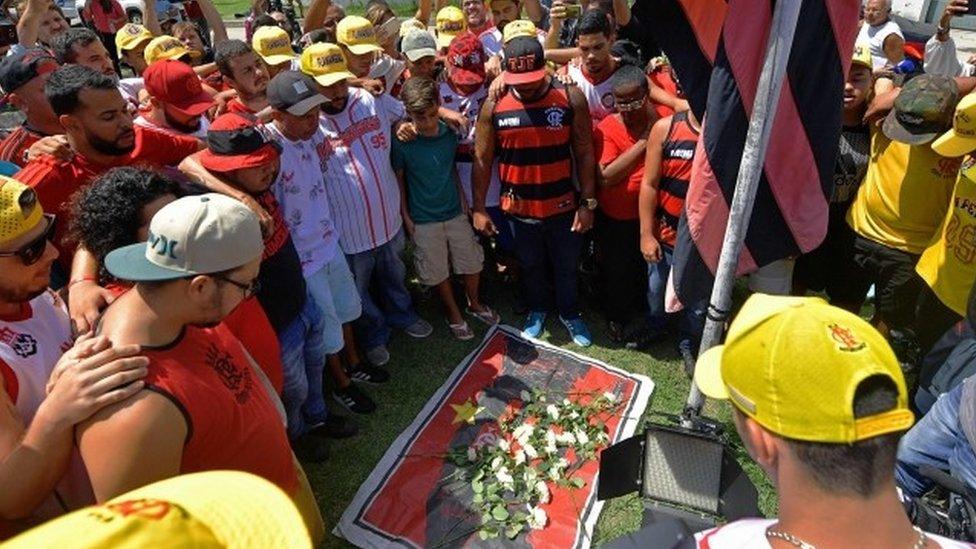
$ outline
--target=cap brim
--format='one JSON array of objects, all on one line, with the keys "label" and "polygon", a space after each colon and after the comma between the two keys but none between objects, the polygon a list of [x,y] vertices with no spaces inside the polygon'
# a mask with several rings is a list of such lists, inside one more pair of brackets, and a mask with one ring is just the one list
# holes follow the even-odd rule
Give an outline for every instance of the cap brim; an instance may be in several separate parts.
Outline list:
[{"label": "cap brim", "polygon": [[276,66],[288,62],[294,61],[298,57],[293,55],[291,56],[284,54],[279,54],[277,55],[262,56],[262,58],[267,65]]},{"label": "cap brim", "polygon": [[222,547],[284,547],[300,549],[311,547],[308,531],[299,511],[288,495],[271,483],[253,475],[236,471],[210,471],[185,475],[157,482],[126,493],[109,502],[151,499],[176,503],[207,527]]},{"label": "cap brim", "polygon": [[327,98],[320,94],[315,94],[315,95],[307,98],[285,109],[285,111],[294,116],[301,116],[306,114],[311,110],[329,101]]},{"label": "cap brim", "polygon": [[437,33],[436,41],[438,48],[448,48],[453,40],[458,34]]},{"label": "cap brim", "polygon": [[112,251],[105,258],[105,266],[109,273],[121,280],[136,282],[144,282],[173,280],[198,273],[188,271],[168,269],[150,262],[146,257],[146,242],[129,245]]},{"label": "cap brim", "polygon": [[188,116],[198,116],[208,111],[214,104],[213,98],[205,92],[202,92],[196,96],[178,104],[174,103],[170,103],[171,107],[179,112]]},{"label": "cap brim", "polygon": [[383,51],[381,47],[377,45],[369,44],[358,44],[356,45],[346,46],[352,53],[357,55],[361,55],[373,52],[379,52]]},{"label": "cap brim", "polygon": [[465,69],[455,67],[450,70],[447,77],[454,83],[458,85],[479,85],[484,83],[487,79],[485,74]]},{"label": "cap brim", "polygon": [[503,72],[503,82],[508,85],[516,85],[532,83],[543,79],[546,74],[545,68],[541,68],[533,71],[522,73]]},{"label": "cap brim", "polygon": [[703,394],[710,398],[720,400],[728,400],[729,396],[722,377],[721,370],[722,357],[724,349],[724,345],[719,345],[711,348],[701,354],[697,360],[694,373],[694,381]]},{"label": "cap brim", "polygon": [[929,142],[936,138],[939,134],[935,133],[915,134],[908,131],[896,118],[896,113],[893,109],[886,117],[882,126],[882,130],[885,136],[892,140],[911,145],[921,145]]},{"label": "cap brim", "polygon": [[208,170],[216,172],[228,172],[240,169],[247,169],[262,166],[276,159],[279,155],[278,149],[272,143],[267,143],[259,149],[250,153],[235,155],[218,155],[213,153],[208,149],[204,149],[200,154],[198,158],[199,162]]},{"label": "cap brim", "polygon": [[341,81],[356,78],[351,72],[345,71],[331,73],[315,76],[313,77],[317,83],[323,86],[331,86]]},{"label": "cap brim", "polygon": [[170,52],[167,52],[158,56],[154,61],[165,60],[179,60],[181,57],[190,55],[190,50],[183,48],[185,49],[175,49]]},{"label": "cap brim", "polygon": [[151,41],[154,38],[151,36],[147,36],[140,39],[137,39],[121,47],[117,47],[118,53],[121,55],[123,51],[128,51],[134,49],[140,45],[145,42]]},{"label": "cap brim", "polygon": [[951,130],[935,140],[931,145],[933,150],[941,156],[951,158],[959,157],[976,150],[976,137],[966,136],[960,136],[955,130]]},{"label": "cap brim", "polygon": [[404,52],[404,55],[412,62],[416,62],[424,57],[436,56],[437,52],[431,48],[422,48],[420,49],[412,50]]}]

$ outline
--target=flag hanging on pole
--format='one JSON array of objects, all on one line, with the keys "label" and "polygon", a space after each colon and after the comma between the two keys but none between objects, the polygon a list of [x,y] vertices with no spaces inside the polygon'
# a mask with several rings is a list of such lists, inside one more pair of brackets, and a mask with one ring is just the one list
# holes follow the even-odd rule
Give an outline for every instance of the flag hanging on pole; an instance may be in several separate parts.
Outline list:
[{"label": "flag hanging on pole", "polygon": [[[704,120],[675,247],[671,278],[676,296],[681,303],[695,303],[709,297],[714,279],[769,34],[774,0],[638,0],[633,11],[666,53],[692,107]],[[859,0],[803,0],[753,211],[736,273],[744,274],[780,259],[795,256],[818,247],[826,234],[829,198],[841,124],[842,94],[857,31]]]}]

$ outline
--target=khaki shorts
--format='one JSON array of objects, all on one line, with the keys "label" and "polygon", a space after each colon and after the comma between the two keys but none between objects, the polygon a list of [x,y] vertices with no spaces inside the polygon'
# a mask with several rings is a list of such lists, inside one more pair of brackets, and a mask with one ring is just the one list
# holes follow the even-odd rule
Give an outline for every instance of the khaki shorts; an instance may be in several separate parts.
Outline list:
[{"label": "khaki shorts", "polygon": [[452,219],[444,222],[416,224],[414,238],[415,250],[414,254],[415,266],[419,281],[426,286],[434,286],[449,278],[452,267],[454,273],[463,275],[481,273],[483,266],[484,257],[482,248],[477,239],[466,215],[462,214]]}]

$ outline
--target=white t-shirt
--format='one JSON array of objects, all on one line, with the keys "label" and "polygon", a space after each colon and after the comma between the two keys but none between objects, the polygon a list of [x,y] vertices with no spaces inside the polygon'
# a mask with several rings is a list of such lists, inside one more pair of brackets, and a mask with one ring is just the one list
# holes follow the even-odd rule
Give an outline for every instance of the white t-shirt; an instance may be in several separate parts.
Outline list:
[{"label": "white t-shirt", "polygon": [[[482,44],[486,54],[490,57],[496,55],[501,55],[503,48],[503,34],[497,27],[493,26],[481,33],[478,37]],[[545,45],[546,33],[541,30],[537,30],[537,37],[540,43]]]},{"label": "white t-shirt", "polygon": [[894,21],[889,20],[884,23],[876,26],[868,25],[866,22],[862,24],[856,42],[861,43],[867,42],[870,47],[870,52],[872,57],[873,69],[878,70],[883,68],[890,63],[884,52],[884,42],[887,37],[894,34],[904,39],[904,37],[900,28]]},{"label": "white t-shirt", "polygon": [[[771,546],[766,536],[766,531],[772,524],[776,523],[776,519],[744,519],[695,534],[696,546],[700,549],[770,549]],[[935,542],[944,549],[972,549],[971,545],[932,534],[926,533],[927,537]]]},{"label": "white t-shirt", "polygon": [[595,125],[614,111],[615,101],[612,91],[612,73],[606,77],[603,81],[595,83],[588,76],[578,62],[573,62],[566,66],[567,73],[586,97],[589,111]]},{"label": "white t-shirt", "polygon": [[206,116],[201,116],[199,128],[195,132],[188,134],[182,133],[174,129],[167,126],[161,126],[146,118],[140,114],[132,123],[145,127],[153,128],[166,133],[174,135],[189,136],[205,141],[207,138],[210,122]]},{"label": "white t-shirt", "polygon": [[390,162],[392,124],[404,116],[403,105],[385,93],[377,98],[361,88],[350,87],[346,106],[339,114],[322,114],[319,127],[326,135],[319,152],[326,183],[326,193],[340,237],[340,246],[346,255],[372,250],[390,241],[398,232],[402,224],[399,187]]},{"label": "white t-shirt", "polygon": [[281,146],[281,169],[271,188],[278,202],[301,261],[304,276],[308,277],[316,273],[335,257],[339,249],[339,236],[332,218],[319,151],[325,139],[324,134],[320,128],[310,139],[302,141],[291,141],[284,136],[274,123],[265,126]]},{"label": "white t-shirt", "polygon": [[[469,121],[469,129],[466,135],[462,135],[459,141],[456,159],[457,170],[468,205],[472,205],[472,182],[471,178],[475,136],[476,123],[480,109],[487,96],[487,90],[483,87],[473,94],[468,96],[459,95],[447,82],[440,82],[440,89],[441,107],[456,111],[467,117]],[[486,198],[485,207],[495,207],[500,205],[500,182],[496,160],[492,168],[492,174]]]},{"label": "white t-shirt", "polygon": [[[72,346],[70,322],[65,304],[54,291],[49,290],[24,305],[22,311],[15,318],[0,318],[0,377],[3,381],[3,390],[7,393],[21,422],[26,426],[31,423],[39,407],[46,397],[46,385],[55,366],[62,354]],[[72,453],[67,470],[55,489],[66,508],[61,505],[53,495],[46,498],[35,513],[37,517],[47,519],[53,518],[67,511],[74,510],[94,502],[89,479],[76,447]]]},{"label": "white t-shirt", "polygon": [[139,92],[145,88],[143,78],[139,77],[134,77],[132,78],[124,78],[119,80],[117,87],[123,98],[130,104],[138,107],[140,103],[138,98]]}]

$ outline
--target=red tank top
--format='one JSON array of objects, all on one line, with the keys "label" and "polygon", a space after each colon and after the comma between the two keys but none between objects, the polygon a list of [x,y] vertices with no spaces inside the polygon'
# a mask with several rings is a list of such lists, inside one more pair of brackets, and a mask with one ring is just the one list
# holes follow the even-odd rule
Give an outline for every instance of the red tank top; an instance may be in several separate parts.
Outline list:
[{"label": "red tank top", "polygon": [[571,148],[570,144],[573,113],[566,91],[553,83],[542,97],[528,104],[515,97],[511,89],[495,106],[493,112],[493,124],[496,135],[496,154],[498,159],[501,184],[501,205],[504,212],[519,217],[541,219],[576,210],[577,205],[576,192],[572,178]]},{"label": "red tank top", "polygon": [[240,470],[260,476],[274,483],[289,494],[296,493],[298,483],[282,414],[249,363],[241,344],[223,324],[213,328],[187,327],[179,340],[165,348],[143,349],[150,362],[146,383],[148,389],[160,393],[174,402],[186,419],[188,431],[182,457],[180,474],[212,470]]},{"label": "red tank top", "polygon": [[663,143],[661,174],[657,197],[656,219],[654,235],[657,240],[669,246],[674,247],[678,225],[690,179],[694,155],[699,135],[688,120],[687,111],[673,115],[668,133]]}]

